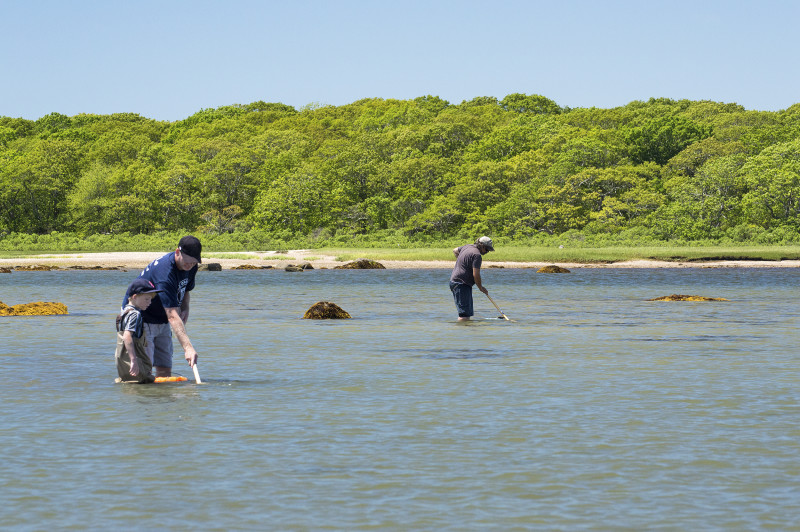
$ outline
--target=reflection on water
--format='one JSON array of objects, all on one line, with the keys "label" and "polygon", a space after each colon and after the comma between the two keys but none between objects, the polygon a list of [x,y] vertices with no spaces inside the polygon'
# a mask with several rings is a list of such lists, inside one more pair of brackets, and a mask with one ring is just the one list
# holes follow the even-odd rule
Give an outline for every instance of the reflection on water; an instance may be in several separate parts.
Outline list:
[{"label": "reflection on water", "polygon": [[[147,386],[113,385],[114,317],[122,293],[135,272],[18,272],[0,277],[0,301],[10,304],[41,300],[66,302],[70,316],[0,318],[0,357],[4,378],[0,393],[0,494],[0,528],[68,528],[215,529],[620,529],[790,529],[800,514],[800,416],[798,410],[796,271],[786,269],[576,270],[570,275],[536,275],[533,270],[492,269],[484,277],[494,299],[514,322],[499,321],[493,305],[476,291],[476,321],[457,324],[445,270],[361,271],[321,270],[290,274],[278,271],[200,273],[188,329],[199,353],[203,384],[183,383]],[[298,319],[320,299],[335,302],[355,317],[351,320],[318,322]],[[729,302],[649,302],[645,300],[675,292],[726,298]],[[191,379],[191,372],[178,354],[175,370]]]}]

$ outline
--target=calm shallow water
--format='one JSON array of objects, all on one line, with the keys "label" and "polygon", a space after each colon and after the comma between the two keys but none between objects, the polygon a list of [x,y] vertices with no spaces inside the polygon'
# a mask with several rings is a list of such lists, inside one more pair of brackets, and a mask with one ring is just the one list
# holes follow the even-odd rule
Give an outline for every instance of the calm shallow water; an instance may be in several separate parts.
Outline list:
[{"label": "calm shallow water", "polygon": [[[800,525],[800,422],[798,379],[797,289],[800,272],[788,269],[579,269],[568,275],[535,274],[533,270],[486,269],[483,276],[495,300],[514,323],[489,318],[457,324],[445,270],[200,272],[188,329],[200,356],[199,370],[206,384],[115,385],[113,320],[126,285],[138,272],[17,272],[0,276],[0,301],[11,304],[42,300],[67,303],[70,316],[0,318],[0,361],[4,378],[0,393],[0,528],[29,529],[354,529],[498,530],[519,529],[798,529]],[[353,315],[353,321],[314,321],[298,319],[318,300],[334,301]],[[730,303],[676,303],[643,301],[672,293],[727,297]],[[476,312],[481,319],[498,316],[490,302],[476,291]],[[175,372],[192,377],[177,348]]]}]

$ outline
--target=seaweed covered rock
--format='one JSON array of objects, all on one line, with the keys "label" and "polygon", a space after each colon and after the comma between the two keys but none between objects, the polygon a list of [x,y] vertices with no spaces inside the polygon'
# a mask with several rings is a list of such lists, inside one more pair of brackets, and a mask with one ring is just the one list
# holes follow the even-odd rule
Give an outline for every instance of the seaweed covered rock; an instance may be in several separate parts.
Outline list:
[{"label": "seaweed covered rock", "polygon": [[272,269],[272,265],[262,265],[243,264],[234,267],[231,269],[238,270],[251,270],[268,269]]},{"label": "seaweed covered rock", "polygon": [[334,303],[324,301],[320,301],[311,306],[306,312],[303,317],[303,319],[349,319],[351,318],[350,314]]},{"label": "seaweed covered rock", "polygon": [[54,315],[67,315],[68,311],[67,306],[61,303],[53,302],[37,302],[22,304],[11,306],[6,305],[0,301],[0,316],[31,316]]},{"label": "seaweed covered rock", "polygon": [[334,269],[386,269],[383,265],[376,261],[368,259],[358,259],[355,261],[351,262],[341,265],[335,267]]},{"label": "seaweed covered rock", "polygon": [[703,296],[691,295],[685,295],[674,294],[646,300],[649,301],[728,301],[728,299],[722,298],[707,297]]},{"label": "seaweed covered rock", "polygon": [[21,271],[45,271],[58,270],[59,268],[58,266],[42,265],[33,265],[16,266],[14,270]]},{"label": "seaweed covered rock", "polygon": [[313,266],[309,263],[306,263],[298,265],[288,264],[284,269],[285,271],[290,272],[298,272],[306,270],[314,270]]},{"label": "seaweed covered rock", "polygon": [[12,271],[10,268],[0,267],[0,273],[11,273]]},{"label": "seaweed covered rock", "polygon": [[76,265],[65,268],[71,270],[81,270],[104,271],[125,271],[121,268],[116,266],[104,266],[98,265],[92,266]]},{"label": "seaweed covered rock", "polygon": [[201,271],[222,271],[222,267],[220,263],[204,263],[199,266],[198,270]]},{"label": "seaweed covered rock", "polygon": [[555,265],[550,265],[540,268],[536,273],[572,273],[568,269]]}]

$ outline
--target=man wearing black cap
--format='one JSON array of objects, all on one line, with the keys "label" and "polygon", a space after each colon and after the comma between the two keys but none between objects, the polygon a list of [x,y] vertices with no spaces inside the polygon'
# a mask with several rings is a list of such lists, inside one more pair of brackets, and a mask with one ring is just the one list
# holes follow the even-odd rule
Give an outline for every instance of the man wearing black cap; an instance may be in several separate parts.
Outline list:
[{"label": "man wearing black cap", "polygon": [[[174,333],[183,349],[185,358],[191,367],[197,362],[197,354],[186,332],[185,325],[189,315],[190,291],[195,287],[195,277],[201,258],[202,245],[195,236],[184,236],[180,241],[177,249],[153,261],[141,272],[140,277],[149,281],[160,291],[148,308],[142,312],[147,343],[147,352],[156,370],[156,377],[171,377],[173,348],[172,335]],[[131,295],[126,293],[125,303]]]}]

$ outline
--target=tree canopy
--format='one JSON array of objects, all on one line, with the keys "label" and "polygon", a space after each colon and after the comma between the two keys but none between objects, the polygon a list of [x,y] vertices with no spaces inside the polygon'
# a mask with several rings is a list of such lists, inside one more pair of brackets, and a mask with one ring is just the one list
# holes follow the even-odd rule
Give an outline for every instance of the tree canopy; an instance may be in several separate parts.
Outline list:
[{"label": "tree canopy", "polygon": [[499,99],[485,95],[456,105],[431,95],[408,100],[369,98],[341,106],[309,106],[300,110],[280,103],[257,102],[202,110],[178,122],[163,122],[128,113],[67,116],[54,112],[35,121],[0,116],[0,234],[68,231],[85,234],[169,231],[244,232],[252,229],[289,235],[402,233],[411,238],[446,238],[484,233],[515,239],[577,231],[589,234],[635,231],[661,240],[715,238],[777,230],[797,236],[800,223],[800,103],[780,112],[749,111],[736,104],[656,98],[610,109],[562,107],[545,96],[516,93]]}]

